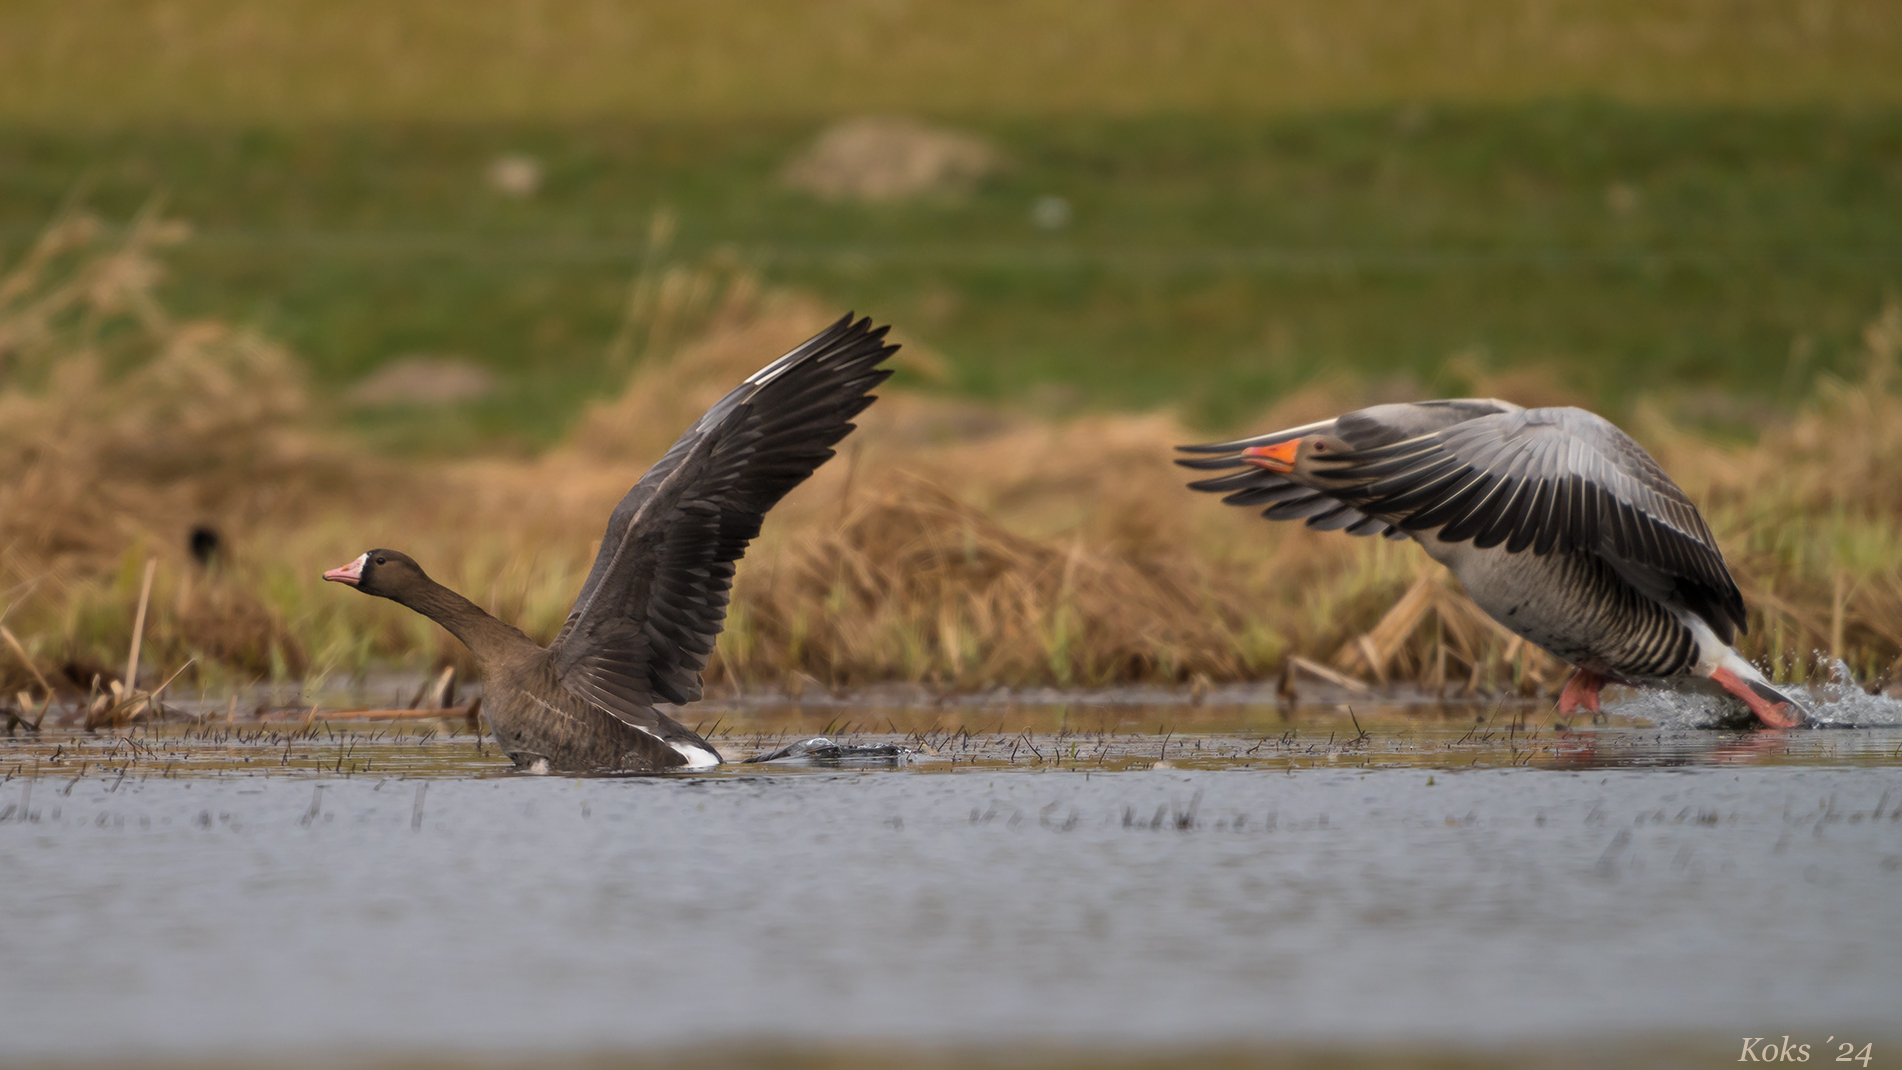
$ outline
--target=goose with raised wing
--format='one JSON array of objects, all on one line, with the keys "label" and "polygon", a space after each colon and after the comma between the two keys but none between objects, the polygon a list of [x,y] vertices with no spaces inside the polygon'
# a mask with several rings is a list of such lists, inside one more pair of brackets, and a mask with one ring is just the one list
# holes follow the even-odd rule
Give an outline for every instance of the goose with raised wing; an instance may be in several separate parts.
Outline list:
[{"label": "goose with raised wing", "polygon": [[1801,705],[1775,688],[1729,644],[1747,627],[1744,602],[1710,530],[1693,503],[1639,444],[1603,417],[1574,407],[1528,409],[1495,399],[1455,399],[1373,406],[1327,420],[1248,439],[1188,447],[1178,463],[1199,470],[1235,470],[1189,484],[1195,490],[1224,493],[1227,504],[1262,508],[1269,520],[1305,519],[1309,528],[1414,540],[1458,577],[1476,604],[1511,631],[1576,667],[1559,696],[1559,711],[1596,710],[1604,683],[1718,690],[1740,699],[1766,725],[1785,729],[1807,723]]},{"label": "goose with raised wing", "polygon": [[484,680],[483,707],[498,745],[520,767],[542,771],[651,771],[712,767],[723,760],[711,744],[655,707],[659,704],[684,704],[702,697],[701,674],[724,622],[735,566],[772,507],[834,454],[832,447],[854,429],[853,419],[876,399],[869,392],[891,374],[880,365],[898,348],[883,341],[888,329],[847,316],[756,373],[714,405],[652,466],[611,513],[599,553],[563,628],[547,648],[427,576],[418,563],[396,550],[373,549],[323,577],[402,604],[441,624],[474,653]]}]

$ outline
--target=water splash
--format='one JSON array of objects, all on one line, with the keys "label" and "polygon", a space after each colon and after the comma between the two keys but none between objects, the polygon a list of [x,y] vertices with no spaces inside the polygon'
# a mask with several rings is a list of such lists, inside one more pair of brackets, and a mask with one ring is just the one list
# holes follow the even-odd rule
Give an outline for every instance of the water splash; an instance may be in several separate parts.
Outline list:
[{"label": "water splash", "polygon": [[1855,680],[1850,668],[1844,661],[1837,659],[1830,664],[1830,680],[1811,689],[1816,701],[1810,708],[1811,717],[1818,727],[1894,727],[1902,724],[1902,701],[1883,694],[1870,694]]},{"label": "water splash", "polygon": [[1677,730],[1736,728],[1748,727],[1754,718],[1743,704],[1722,696],[1663,688],[1643,688],[1634,690],[1630,699],[1607,707],[1609,712],[1650,722],[1662,728]]},{"label": "water splash", "polygon": [[[1830,664],[1828,681],[1807,688],[1777,685],[1803,703],[1814,728],[1873,728],[1902,726],[1902,700],[1868,692],[1856,681],[1849,666],[1839,658]],[[1692,689],[1692,684],[1683,689],[1643,688],[1611,709],[1619,715],[1644,719],[1666,729],[1750,728],[1756,720],[1742,703],[1729,697]]]}]

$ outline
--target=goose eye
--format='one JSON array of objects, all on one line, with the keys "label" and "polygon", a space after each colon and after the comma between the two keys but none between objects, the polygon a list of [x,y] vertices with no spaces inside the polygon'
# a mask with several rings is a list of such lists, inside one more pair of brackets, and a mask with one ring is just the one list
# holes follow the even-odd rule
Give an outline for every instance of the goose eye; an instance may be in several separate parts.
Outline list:
[{"label": "goose eye", "polygon": [[388,563],[385,557],[380,556],[375,559],[375,563],[379,565]]},{"label": "goose eye", "polygon": [[1325,452],[1327,448],[1324,442],[1317,441],[1312,444],[1312,451],[1316,453]]}]

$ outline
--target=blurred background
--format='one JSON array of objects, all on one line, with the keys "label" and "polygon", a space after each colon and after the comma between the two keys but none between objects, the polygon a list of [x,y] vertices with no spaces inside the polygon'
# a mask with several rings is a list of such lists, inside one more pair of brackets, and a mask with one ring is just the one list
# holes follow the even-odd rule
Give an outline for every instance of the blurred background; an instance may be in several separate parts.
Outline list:
[{"label": "blurred background", "polygon": [[[1709,507],[1765,623],[1761,650],[1826,649],[1880,679],[1900,653],[1888,375],[1902,324],[1902,8],[1871,0],[1091,2],[443,3],[19,0],[0,19],[0,599],[38,668],[77,688],[121,658],[145,559],[161,558],[150,643],[204,687],[456,657],[430,627],[315,583],[315,569],[391,544],[544,638],[561,621],[612,499],[723,388],[848,308],[897,324],[901,370],[850,455],[794,500],[751,566],[716,675],[746,681],[1104,682],[1258,677],[1297,649],[1367,675],[1430,671],[1427,647],[1394,648],[1391,666],[1340,655],[1421,574],[1412,551],[1290,533],[1181,490],[1167,447],[1379,401],[1467,393],[1592,406],[1633,428]],[[1448,671],[1536,688],[1481,627]],[[1100,620],[1135,600],[1156,625],[1121,635]],[[8,692],[32,680],[7,657]]]}]

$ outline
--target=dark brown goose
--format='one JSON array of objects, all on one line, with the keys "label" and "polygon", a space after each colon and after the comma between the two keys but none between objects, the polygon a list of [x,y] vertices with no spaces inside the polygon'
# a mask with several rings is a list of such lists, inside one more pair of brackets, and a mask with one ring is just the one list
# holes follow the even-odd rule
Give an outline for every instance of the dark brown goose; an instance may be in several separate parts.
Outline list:
[{"label": "dark brown goose", "polygon": [[542,770],[643,771],[714,766],[723,760],[709,743],[656,708],[659,703],[685,704],[701,697],[701,672],[723,625],[735,564],[760,530],[765,513],[835,453],[831,447],[854,429],[853,418],[875,400],[869,392],[891,373],[880,365],[898,346],[883,343],[888,329],[848,316],[750,377],[703,415],[635,485],[611,514],[597,559],[561,631],[547,649],[432,579],[412,559],[395,551],[375,548],[323,577],[403,604],[444,626],[474,653],[484,678],[483,708],[499,746],[521,767]]},{"label": "dark brown goose", "polygon": [[1782,728],[1806,723],[1800,706],[1776,689],[1729,645],[1746,626],[1745,605],[1710,530],[1691,501],[1642,447],[1604,418],[1576,407],[1529,409],[1494,399],[1461,399],[1375,406],[1312,424],[1244,440],[1181,448],[1205,456],[1177,461],[1190,468],[1242,470],[1189,484],[1193,489],[1226,493],[1227,504],[1265,507],[1267,519],[1305,519],[1310,528],[1414,540],[1458,577],[1476,603],[1509,630],[1576,667],[1558,699],[1560,711],[1598,710],[1601,685],[1712,685],[1742,700],[1765,725]]}]

